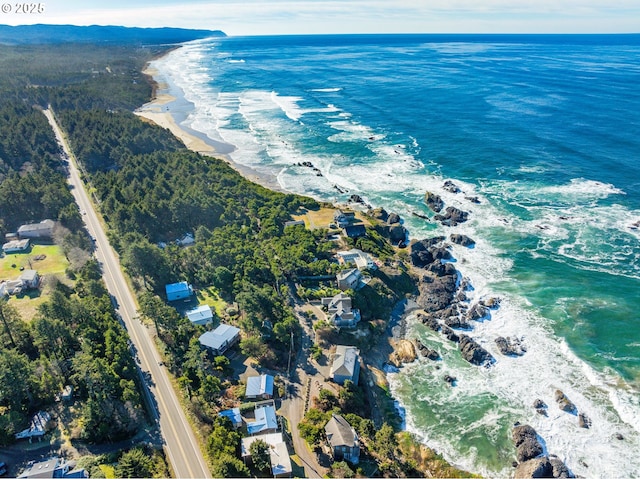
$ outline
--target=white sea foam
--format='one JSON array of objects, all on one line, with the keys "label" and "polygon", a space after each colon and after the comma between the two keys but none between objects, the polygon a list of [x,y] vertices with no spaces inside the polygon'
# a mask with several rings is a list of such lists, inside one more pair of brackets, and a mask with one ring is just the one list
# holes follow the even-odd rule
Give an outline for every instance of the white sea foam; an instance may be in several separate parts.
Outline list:
[{"label": "white sea foam", "polygon": [[[611,184],[579,179],[553,186],[528,182],[483,181],[479,186],[452,179],[465,192],[459,195],[445,190],[436,166],[417,161],[413,153],[421,148],[415,138],[393,139],[389,133],[355,121],[352,114],[333,105],[318,105],[307,98],[280,95],[272,91],[218,92],[201,66],[202,44],[174,51],[163,67],[195,108],[188,120],[192,128],[239,147],[231,155],[234,161],[257,168],[271,168],[283,188],[327,200],[343,200],[354,192],[364,197],[369,204],[400,213],[414,238],[457,232],[471,236],[477,243],[473,249],[452,245],[459,271],[471,280],[474,290],[468,293],[472,301],[496,294],[498,285],[509,281],[514,259],[505,256],[492,237],[536,238],[531,254],[577,262],[576,267],[609,270],[615,266],[640,277],[639,259],[633,256],[637,248],[625,248],[625,242],[637,241],[640,233],[629,228],[640,218],[640,213],[604,200],[625,193]],[[637,394],[617,376],[596,371],[578,358],[564,342],[555,338],[547,322],[514,287],[514,294],[504,293],[501,306],[488,321],[476,323],[471,335],[498,359],[489,369],[467,365],[460,357],[454,344],[410,321],[409,333],[435,345],[443,357],[440,372],[424,361],[390,374],[393,391],[402,401],[402,381],[411,378],[413,394],[424,394],[422,402],[439,407],[445,416],[448,406],[487,401],[494,403],[472,423],[453,423],[446,427],[428,429],[418,422],[411,395],[405,396],[406,426],[460,466],[487,476],[511,473],[508,456],[501,466],[483,466],[482,454],[472,449],[461,456],[455,433],[489,435],[489,441],[500,442],[503,424],[515,419],[532,424],[544,439],[550,453],[559,454],[574,472],[588,477],[631,476],[640,469],[635,452],[640,450],[640,407]],[[472,213],[469,221],[449,230],[409,214],[413,210],[432,215],[422,201],[426,190],[440,195],[446,203]],[[302,144],[305,137],[313,134],[302,121],[304,114],[331,128],[330,142],[344,145],[344,154],[311,153]],[[590,430],[579,428],[575,416],[559,411],[554,401],[554,391],[559,388],[593,421]],[[501,357],[493,340],[499,335],[521,337],[528,349],[523,358]],[[534,112],[553,105],[562,98],[532,99],[526,107]],[[549,418],[537,414],[531,406],[537,397],[549,404]],[[540,287],[542,281],[531,271],[530,284],[518,284],[521,290]],[[454,388],[444,385],[441,377],[446,371],[459,379]],[[519,216],[500,205],[505,203],[524,209],[528,214]],[[309,168],[293,165],[310,160],[323,176]],[[521,173],[541,173],[540,167],[521,167]],[[501,107],[512,108],[511,98],[500,97]],[[448,53],[465,53],[471,46],[461,45]],[[620,442],[611,437],[617,431],[626,438]],[[478,196],[480,204],[471,203],[465,196]],[[313,90],[320,93],[340,91],[329,88]],[[348,192],[338,194],[335,185]],[[352,158],[351,150],[362,156]]]}]

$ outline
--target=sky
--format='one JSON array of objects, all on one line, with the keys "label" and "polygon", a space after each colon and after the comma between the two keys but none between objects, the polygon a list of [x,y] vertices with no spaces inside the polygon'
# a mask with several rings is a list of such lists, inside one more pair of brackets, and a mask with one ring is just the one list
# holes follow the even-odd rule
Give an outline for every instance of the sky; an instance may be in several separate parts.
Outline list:
[{"label": "sky", "polygon": [[[87,25],[117,25],[147,27],[160,27],[164,26],[221,30],[231,36],[282,34],[362,33],[640,33],[640,0],[296,0],[75,0],[58,0],[30,1],[0,0],[0,24],[16,25],[37,23]],[[35,5],[42,12],[18,11],[20,4]]]}]

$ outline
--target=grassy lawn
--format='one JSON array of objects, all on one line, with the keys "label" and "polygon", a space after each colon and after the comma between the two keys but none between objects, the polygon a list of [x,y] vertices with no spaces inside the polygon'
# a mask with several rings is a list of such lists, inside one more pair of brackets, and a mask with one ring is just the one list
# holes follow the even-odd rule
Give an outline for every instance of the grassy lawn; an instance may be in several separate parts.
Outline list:
[{"label": "grassy lawn", "polygon": [[51,287],[51,277],[55,277],[62,281],[68,282],[65,276],[65,271],[69,264],[60,247],[56,245],[47,245],[33,244],[27,252],[19,254],[9,254],[0,258],[0,280],[14,280],[19,278],[22,273],[21,269],[35,269],[42,278],[41,289],[29,291],[19,297],[13,296],[9,297],[9,303],[17,308],[23,319],[28,320],[33,317],[39,305],[45,302]]},{"label": "grassy lawn", "polygon": [[[321,207],[316,210],[309,210],[301,207],[297,214],[291,216],[295,220],[303,220],[305,223],[305,227],[311,229],[328,228],[329,223],[333,222],[333,217],[337,208],[327,207]],[[356,219],[359,220],[366,225],[370,225],[369,220],[360,212],[356,210]]]},{"label": "grassy lawn", "polygon": [[210,288],[202,289],[198,290],[197,294],[198,304],[201,305],[207,304],[213,309],[214,309],[219,317],[222,317],[228,305],[219,295],[217,289],[214,287],[208,287]]}]

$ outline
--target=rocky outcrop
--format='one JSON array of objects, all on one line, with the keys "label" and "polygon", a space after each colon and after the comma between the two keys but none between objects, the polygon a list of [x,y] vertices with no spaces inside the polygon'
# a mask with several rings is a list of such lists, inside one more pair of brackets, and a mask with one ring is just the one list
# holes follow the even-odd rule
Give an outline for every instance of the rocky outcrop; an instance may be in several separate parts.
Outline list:
[{"label": "rocky outcrop", "polygon": [[394,243],[405,240],[407,235],[407,231],[403,225],[396,223],[389,227],[388,236],[390,240]]},{"label": "rocky outcrop", "polygon": [[386,223],[388,216],[388,214],[384,208],[380,207],[380,208],[373,209],[371,213],[374,218],[381,221],[385,221]]},{"label": "rocky outcrop", "polygon": [[516,454],[519,462],[524,462],[537,457],[543,453],[543,447],[534,428],[528,425],[517,425],[512,432],[512,438],[516,447]]},{"label": "rocky outcrop", "polygon": [[444,321],[445,325],[451,328],[470,330],[472,328],[469,323],[468,323],[459,316],[448,316]]},{"label": "rocky outcrop", "polygon": [[476,303],[468,310],[467,317],[471,321],[477,321],[483,319],[490,318],[490,311],[487,307],[480,303]]},{"label": "rocky outcrop", "polygon": [[417,338],[416,341],[417,348],[421,356],[435,361],[440,359],[439,353],[435,350],[431,349],[425,345]]},{"label": "rocky outcrop", "polygon": [[540,399],[536,399],[533,404],[533,406],[535,409],[537,413],[542,415],[547,416],[547,405],[544,401]]},{"label": "rocky outcrop", "polygon": [[426,314],[418,313],[417,316],[418,320],[419,320],[425,325],[434,331],[439,331],[441,327],[436,318],[431,314]]},{"label": "rocky outcrop", "polygon": [[490,298],[484,299],[479,302],[481,304],[486,307],[490,309],[497,309],[500,305],[501,300],[499,298],[491,297]]},{"label": "rocky outcrop", "polygon": [[396,213],[390,213],[388,216],[387,220],[386,220],[389,225],[393,224],[400,223],[401,219],[399,215]]},{"label": "rocky outcrop", "polygon": [[495,341],[501,354],[509,356],[522,356],[526,352],[526,348],[523,343],[521,339],[513,337],[497,337]]},{"label": "rocky outcrop", "polygon": [[516,479],[541,478],[558,477],[553,475],[553,466],[547,457],[542,457],[519,463],[515,470],[514,477]]},{"label": "rocky outcrop", "polygon": [[579,413],[578,418],[579,427],[587,429],[591,427],[592,423],[591,419],[584,413]]},{"label": "rocky outcrop", "polygon": [[444,206],[444,202],[441,197],[436,194],[427,191],[425,194],[425,203],[430,209],[436,213],[440,212]]},{"label": "rocky outcrop", "polygon": [[564,462],[556,457],[550,457],[550,463],[552,467],[552,478],[574,478],[575,476],[569,469]]},{"label": "rocky outcrop", "polygon": [[445,210],[444,214],[438,214],[434,216],[434,219],[441,222],[444,226],[455,226],[468,220],[468,212],[463,211],[453,206],[448,206]]},{"label": "rocky outcrop", "polygon": [[443,189],[452,193],[459,193],[462,191],[461,190],[456,184],[449,180],[446,180],[443,185]]},{"label": "rocky outcrop", "polygon": [[451,242],[460,245],[467,247],[471,247],[475,245],[475,241],[468,236],[466,235],[460,234],[454,233],[456,234],[451,234],[449,238]]},{"label": "rocky outcrop", "polygon": [[452,329],[447,326],[443,326],[441,329],[444,336],[449,340],[453,342],[459,342],[460,338]]},{"label": "rocky outcrop", "polygon": [[457,278],[455,274],[429,275],[425,274],[418,285],[419,295],[416,301],[421,308],[428,312],[434,312],[447,308],[452,301],[455,295]]},{"label": "rocky outcrop", "polygon": [[574,403],[572,403],[566,395],[560,390],[555,390],[555,399],[560,409],[566,412],[573,414],[577,414],[577,409]]},{"label": "rocky outcrop", "polygon": [[412,241],[410,247],[410,256],[412,264],[417,267],[423,268],[434,262],[434,257],[431,251],[434,246],[445,240],[444,236],[439,236],[428,239],[424,239],[419,241]]},{"label": "rocky outcrop", "polygon": [[473,339],[466,335],[460,335],[459,348],[463,358],[472,364],[477,365],[484,365],[489,364],[495,361],[492,355],[481,346]]}]

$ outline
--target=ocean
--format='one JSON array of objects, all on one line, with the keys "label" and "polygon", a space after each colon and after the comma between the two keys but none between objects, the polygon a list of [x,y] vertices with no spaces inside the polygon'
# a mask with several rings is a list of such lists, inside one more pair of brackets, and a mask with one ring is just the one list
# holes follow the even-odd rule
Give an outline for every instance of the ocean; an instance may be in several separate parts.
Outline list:
[{"label": "ocean", "polygon": [[[484,369],[465,363],[454,345],[409,316],[407,334],[440,351],[442,362],[421,360],[389,374],[393,393],[404,411],[406,428],[458,466],[491,477],[508,477],[516,454],[509,434],[515,421],[532,425],[543,439],[546,450],[564,460],[573,473],[587,477],[640,477],[640,87],[640,35],[340,35],[217,38],[190,43],[152,63],[177,100],[168,107],[181,126],[211,140],[235,162],[273,176],[284,189],[330,202],[344,202],[355,193],[370,205],[400,214],[413,239],[457,232],[475,239],[475,248],[453,247],[457,270],[472,281],[471,301],[499,296],[502,306],[468,333],[495,356],[496,364]],[[427,190],[441,196],[447,204],[471,212],[468,222],[450,228],[413,214],[433,216],[423,201]],[[520,337],[528,352],[521,357],[504,357],[493,342],[497,336]],[[553,398],[558,388],[593,422],[589,429],[579,427],[577,415],[560,411]],[[537,398],[548,404],[546,416],[537,413],[532,406]],[[442,187],[445,180],[452,180],[463,192],[455,194]],[[458,378],[453,388],[442,379],[445,373]],[[310,161],[322,174],[302,165]],[[478,197],[477,205],[464,197]]]}]

